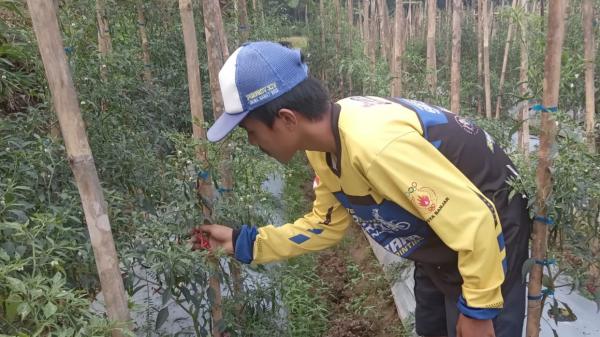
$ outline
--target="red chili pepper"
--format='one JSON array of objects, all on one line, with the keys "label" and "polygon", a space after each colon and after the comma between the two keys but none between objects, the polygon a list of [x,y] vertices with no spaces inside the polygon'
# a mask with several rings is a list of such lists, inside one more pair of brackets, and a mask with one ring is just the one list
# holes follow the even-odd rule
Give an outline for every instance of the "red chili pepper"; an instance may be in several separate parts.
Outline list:
[{"label": "red chili pepper", "polygon": [[210,247],[210,242],[206,233],[203,232],[196,235],[196,241],[198,245],[199,243],[200,248],[206,250],[210,250],[211,246]]}]

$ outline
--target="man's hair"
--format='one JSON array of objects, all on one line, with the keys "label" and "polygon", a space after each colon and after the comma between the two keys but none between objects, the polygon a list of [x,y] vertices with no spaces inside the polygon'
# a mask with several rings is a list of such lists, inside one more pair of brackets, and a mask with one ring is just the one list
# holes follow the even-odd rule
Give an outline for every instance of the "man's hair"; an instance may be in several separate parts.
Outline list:
[{"label": "man's hair", "polygon": [[328,90],[316,79],[310,76],[281,96],[249,112],[248,117],[256,119],[266,124],[270,128],[272,128],[276,117],[279,110],[285,108],[292,110],[299,113],[309,120],[313,121],[320,120],[323,116],[328,104],[330,100]]}]

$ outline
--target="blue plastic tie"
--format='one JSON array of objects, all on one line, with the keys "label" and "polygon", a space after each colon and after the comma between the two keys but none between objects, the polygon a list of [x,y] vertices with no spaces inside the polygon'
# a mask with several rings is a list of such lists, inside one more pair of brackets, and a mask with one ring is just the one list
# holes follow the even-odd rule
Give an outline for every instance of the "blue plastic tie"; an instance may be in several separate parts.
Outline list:
[{"label": "blue plastic tie", "polygon": [[73,47],[71,46],[67,46],[69,47],[64,47],[64,51],[69,55],[71,55],[73,51]]},{"label": "blue plastic tie", "polygon": [[232,189],[230,189],[220,187],[216,190],[220,193],[231,192],[234,190]]},{"label": "blue plastic tie", "polygon": [[558,107],[557,106],[547,107],[541,104],[536,104],[532,106],[531,105],[530,110],[535,111],[539,111],[543,112],[554,113],[558,111]]},{"label": "blue plastic tie", "polygon": [[539,265],[548,266],[556,264],[556,260],[554,259],[546,259],[540,260],[536,259],[535,262],[535,263]]},{"label": "blue plastic tie", "polygon": [[207,180],[209,177],[209,173],[206,171],[199,171],[197,174],[198,178],[202,179],[203,180]]},{"label": "blue plastic tie", "polygon": [[544,296],[550,296],[554,295],[554,290],[549,288],[544,288],[546,289],[542,289],[541,294],[537,295],[533,295],[531,296],[529,295],[527,296],[528,300],[537,301],[541,300]]},{"label": "blue plastic tie", "polygon": [[550,218],[538,215],[534,217],[534,220],[537,221],[541,222],[547,225],[554,225],[554,221]]}]

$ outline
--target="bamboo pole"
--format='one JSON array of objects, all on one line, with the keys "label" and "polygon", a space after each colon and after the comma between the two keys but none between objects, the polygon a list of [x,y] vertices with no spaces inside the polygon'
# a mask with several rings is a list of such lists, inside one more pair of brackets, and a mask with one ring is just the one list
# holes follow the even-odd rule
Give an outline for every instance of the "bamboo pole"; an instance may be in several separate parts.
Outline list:
[{"label": "bamboo pole", "polygon": [[149,43],[146,31],[146,21],[145,17],[144,4],[142,0],[137,0],[136,3],[138,18],[138,28],[141,41],[143,66],[144,67],[143,76],[146,83],[151,83],[152,77],[150,66],[151,66],[150,61]]},{"label": "bamboo pole", "polygon": [[592,0],[583,0],[582,5],[584,40],[585,79],[585,96],[586,116],[585,120],[586,130],[586,140],[590,152],[595,154],[595,134],[594,130],[595,122],[595,90],[594,79],[595,57],[595,43],[593,31],[593,27],[594,9]]},{"label": "bamboo pole", "polygon": [[455,113],[460,113],[460,83],[461,79],[460,68],[461,46],[462,24],[462,0],[453,0],[452,27],[452,48],[451,71],[451,78],[450,82],[451,88],[451,111]]},{"label": "bamboo pole", "polygon": [[[510,18],[509,23],[507,35],[504,52],[500,79],[495,111],[495,118],[499,120],[500,114],[501,104],[501,100],[503,93],[505,78],[506,70],[508,62],[508,58],[510,49],[511,39],[512,41],[513,26],[512,13]],[[513,13],[515,9],[517,4],[517,0],[512,0],[512,7]]]},{"label": "bamboo pole", "polygon": [[362,11],[363,21],[363,34],[364,44],[363,42],[364,52],[365,56],[369,57],[369,42],[370,38],[369,29],[369,0],[364,0],[362,1],[363,7]]},{"label": "bamboo pole", "polygon": [[402,88],[402,56],[404,48],[404,35],[403,31],[404,25],[404,10],[402,0],[396,0],[395,3],[394,30],[394,39],[393,37],[394,46],[391,69],[392,77],[390,92],[392,97],[397,97],[401,96]]},{"label": "bamboo pole", "polygon": [[[75,89],[70,72],[58,23],[56,8],[52,1],[38,0],[28,0],[27,2],[51,94],[54,106],[59,120],[68,158],[80,196],[94,254],[108,317],[111,320],[127,326],[130,320],[127,298],[121,276],[118,257],[112,235],[110,223],[107,213],[107,208],[89,144]],[[120,329],[115,329],[111,332],[113,337],[119,337],[124,336]]]},{"label": "bamboo pole", "polygon": [[[533,226],[532,257],[537,260],[542,260],[546,259],[548,225],[539,219],[547,217],[548,213],[547,201],[552,193],[552,177],[551,170],[553,162],[551,151],[555,140],[556,130],[556,124],[550,112],[542,111],[540,134],[540,146],[536,176],[537,193],[536,200],[536,208],[537,216]],[[548,17],[548,24],[544,65],[543,98],[543,106],[550,110],[558,105],[560,81],[561,58],[565,27],[565,16],[567,0],[554,0],[549,2]],[[541,300],[528,300],[526,337],[539,337],[540,321],[543,304]],[[542,265],[534,264],[530,273],[528,288],[528,296],[536,296],[541,293],[543,272]]]},{"label": "bamboo pole", "polygon": [[[197,41],[191,0],[179,0],[179,6],[185,47],[188,78],[188,84],[190,99],[190,105],[192,117],[193,138],[201,140],[205,139],[206,135],[203,124],[204,120],[201,85],[201,81],[199,69]],[[209,278],[209,291],[215,296],[210,298],[212,326],[212,334],[217,337],[221,336],[220,326],[223,318],[222,310],[221,289],[219,279],[213,272]],[[197,181],[197,191],[202,201],[203,213],[206,218],[211,218],[210,202],[214,199],[214,189],[208,177]],[[197,156],[201,162],[206,162],[205,152],[202,147],[197,150]],[[218,261],[210,261],[209,264],[216,270],[215,266]]]},{"label": "bamboo pole", "polygon": [[102,80],[106,82],[108,75],[107,67],[105,63],[105,60],[112,51],[112,40],[110,34],[108,17],[106,13],[106,7],[105,0],[96,0],[96,13],[98,28],[98,44],[99,52],[101,57],[102,63],[100,67],[100,72]]},{"label": "bamboo pole", "polygon": [[380,39],[381,49],[381,55],[384,60],[389,62],[390,60],[389,54],[390,48],[389,44],[390,42],[388,32],[388,27],[389,25],[388,20],[388,16],[387,1],[383,0],[378,0],[377,4],[378,8],[379,26]]},{"label": "bamboo pole", "polygon": [[482,23],[483,31],[482,29],[483,39],[483,76],[485,108],[485,113],[487,118],[492,118],[491,95],[490,71],[489,64],[490,57],[489,52],[489,40],[490,36],[489,31],[489,21],[488,2],[487,0],[483,0],[481,13],[482,17]]},{"label": "bamboo pole", "polygon": [[238,11],[239,15],[239,26],[238,28],[240,32],[240,36],[241,42],[244,42],[248,40],[250,29],[248,21],[247,5],[247,1],[245,0],[236,0],[237,2]]},{"label": "bamboo pole", "polygon": [[[478,83],[482,88],[483,86],[483,42],[482,9],[482,1],[486,0],[478,0],[476,9],[477,11],[477,58],[478,62],[477,65],[478,79]],[[482,105],[483,97],[481,91],[477,96],[477,114],[480,115],[482,114]]]},{"label": "bamboo pole", "polygon": [[437,78],[436,55],[436,27],[437,5],[437,0],[427,0],[427,60],[426,79],[429,89],[430,94],[435,97],[437,89]]},{"label": "bamboo pole", "polygon": [[525,160],[528,164],[529,158],[529,109],[526,98],[529,93],[528,86],[528,39],[527,41],[528,27],[528,0],[521,0],[521,6],[523,14],[520,23],[520,63],[519,86],[519,92],[522,101],[519,115],[520,117],[521,127],[519,131],[518,143]]}]

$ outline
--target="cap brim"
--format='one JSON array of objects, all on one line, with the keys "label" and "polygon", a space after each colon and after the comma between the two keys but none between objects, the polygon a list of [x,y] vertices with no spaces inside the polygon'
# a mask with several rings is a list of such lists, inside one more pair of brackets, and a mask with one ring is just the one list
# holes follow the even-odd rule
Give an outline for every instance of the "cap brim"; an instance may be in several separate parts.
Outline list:
[{"label": "cap brim", "polygon": [[217,142],[221,140],[227,136],[247,115],[250,111],[246,111],[237,114],[233,114],[223,113],[217,120],[209,129],[207,133],[207,139],[211,142]]}]

